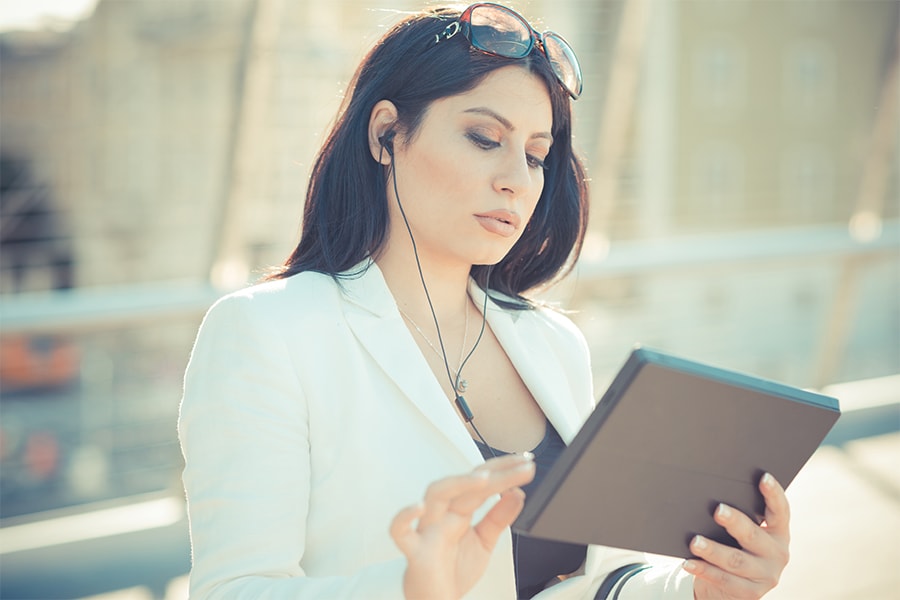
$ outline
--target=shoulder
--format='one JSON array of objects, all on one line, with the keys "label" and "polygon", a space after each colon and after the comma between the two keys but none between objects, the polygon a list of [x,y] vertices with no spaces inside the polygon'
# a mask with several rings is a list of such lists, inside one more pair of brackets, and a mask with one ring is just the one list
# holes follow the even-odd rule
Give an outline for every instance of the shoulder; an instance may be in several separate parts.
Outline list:
[{"label": "shoulder", "polygon": [[469,294],[477,304],[485,301],[488,312],[503,316],[498,318],[498,323],[509,323],[522,334],[530,338],[528,343],[542,343],[550,345],[569,358],[587,358],[589,354],[587,343],[581,331],[562,309],[553,304],[545,302],[536,302],[524,307],[521,302],[492,289],[488,295],[489,299],[485,299],[485,293],[474,281],[470,281]]},{"label": "shoulder", "polygon": [[266,281],[227,294],[217,300],[208,311],[207,318],[218,313],[243,314],[259,317],[277,318],[289,315],[293,318],[314,311],[319,311],[325,308],[337,306],[336,298],[340,296],[340,288],[331,276],[315,272],[304,272],[282,279]]},{"label": "shoulder", "polygon": [[584,335],[571,319],[562,311],[548,305],[538,305],[525,309],[504,308],[495,303],[487,309],[496,316],[488,317],[495,334],[533,354],[538,353],[571,377],[576,378],[590,372],[590,351]]},{"label": "shoulder", "polygon": [[582,332],[569,317],[565,311],[557,307],[549,305],[540,305],[528,311],[546,323],[549,328],[559,335],[579,338],[583,339]]},{"label": "shoulder", "polygon": [[588,343],[583,333],[573,321],[568,317],[566,313],[556,308],[548,306],[539,306],[530,311],[534,317],[542,322],[547,332],[547,340],[565,363],[571,361],[572,364],[590,364],[590,352]]},{"label": "shoulder", "polygon": [[190,364],[195,372],[203,364],[239,364],[246,368],[250,363],[262,360],[270,370],[272,365],[281,364],[285,356],[307,356],[315,344],[307,343],[327,335],[326,324],[339,321],[341,308],[339,286],[330,276],[311,272],[305,272],[284,279],[265,282],[226,294],[216,301],[206,313],[199,327],[192,350]]},{"label": "shoulder", "polygon": [[566,312],[553,305],[541,304],[528,309],[518,310],[508,310],[514,320],[524,320],[535,324],[542,332],[548,342],[565,346],[575,345],[586,350],[587,344],[584,335],[574,322],[568,317]]},{"label": "shoulder", "polygon": [[341,308],[340,289],[330,276],[311,272],[305,272],[283,279],[264,282],[231,292],[219,298],[206,312],[198,330],[197,341],[224,345],[228,342],[247,344],[254,340],[265,339],[269,341],[314,330],[315,323],[336,318]]}]

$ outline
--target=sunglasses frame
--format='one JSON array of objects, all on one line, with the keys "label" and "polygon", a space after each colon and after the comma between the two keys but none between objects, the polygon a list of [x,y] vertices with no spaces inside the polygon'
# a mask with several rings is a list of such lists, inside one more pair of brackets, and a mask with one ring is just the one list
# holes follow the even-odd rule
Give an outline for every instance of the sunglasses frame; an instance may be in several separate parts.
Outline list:
[{"label": "sunglasses frame", "polygon": [[[514,59],[524,58],[530,54],[536,45],[547,58],[558,81],[565,91],[575,100],[581,95],[583,87],[583,79],[581,69],[571,45],[560,35],[552,31],[547,31],[540,33],[533,28],[524,17],[517,12],[507,7],[494,3],[475,3],[466,8],[457,20],[451,23],[440,33],[435,35],[435,45],[444,39],[449,39],[461,32],[471,46],[482,52],[496,56]],[[524,51],[519,54],[513,55],[500,53],[484,47],[472,38],[471,16],[475,9],[484,7],[499,10],[520,22],[530,33],[529,43]],[[568,49],[571,54],[572,60],[565,59],[572,65],[576,78],[575,84],[577,89],[573,90],[565,82],[554,61],[547,52],[545,38],[553,38],[561,45]]]}]

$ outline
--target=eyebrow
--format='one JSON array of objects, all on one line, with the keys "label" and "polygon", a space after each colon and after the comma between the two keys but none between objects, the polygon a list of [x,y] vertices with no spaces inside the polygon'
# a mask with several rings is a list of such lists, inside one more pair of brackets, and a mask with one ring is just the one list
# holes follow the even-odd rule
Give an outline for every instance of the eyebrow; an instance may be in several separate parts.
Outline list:
[{"label": "eyebrow", "polygon": [[[515,130],[515,126],[507,119],[490,108],[484,107],[475,107],[464,110],[463,112],[483,115],[494,119],[509,131]],[[544,138],[548,140],[552,143],[553,139],[552,135],[548,132],[537,132],[530,137],[535,138]]]}]

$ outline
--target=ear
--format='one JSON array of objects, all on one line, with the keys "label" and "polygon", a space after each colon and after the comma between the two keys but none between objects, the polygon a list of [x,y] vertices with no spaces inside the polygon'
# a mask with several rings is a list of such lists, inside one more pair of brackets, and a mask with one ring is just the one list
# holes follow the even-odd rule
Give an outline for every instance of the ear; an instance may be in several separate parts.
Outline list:
[{"label": "ear", "polygon": [[381,137],[394,128],[398,118],[398,112],[395,105],[390,100],[380,100],[373,108],[370,115],[368,130],[368,141],[371,153],[374,159],[384,165],[389,165],[391,162],[391,157],[387,151],[382,147]]}]

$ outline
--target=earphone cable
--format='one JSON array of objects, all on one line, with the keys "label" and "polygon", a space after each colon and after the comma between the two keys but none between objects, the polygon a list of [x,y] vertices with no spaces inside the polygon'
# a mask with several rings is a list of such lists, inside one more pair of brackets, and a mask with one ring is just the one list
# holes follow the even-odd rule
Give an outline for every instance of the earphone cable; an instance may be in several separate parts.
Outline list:
[{"label": "earphone cable", "polygon": [[[459,374],[464,366],[477,348],[484,334],[486,327],[486,314],[488,298],[487,292],[485,290],[482,308],[482,324],[478,335],[471,349],[461,363],[457,375],[457,384],[460,376]],[[486,273],[486,282],[485,289],[489,288],[490,275],[493,267],[493,265],[488,265]]]},{"label": "earphone cable", "polygon": [[434,323],[436,328],[438,341],[448,380],[454,390],[456,389],[450,368],[438,321],[428,289],[425,280],[413,234],[404,209],[400,200],[396,178],[395,161],[391,152],[392,157],[390,171],[395,195],[401,215],[410,238],[418,272]]},{"label": "earphone cable", "polygon": [[472,355],[483,337],[486,325],[487,294],[486,290],[482,314],[482,326],[474,345],[460,365],[455,382],[451,372],[436,313],[426,284],[413,233],[400,199],[396,177],[395,161],[392,153],[388,153],[391,155],[390,174],[397,203],[411,242],[419,276],[436,329],[440,349],[448,380],[456,396],[455,402],[464,419],[471,427],[481,441],[488,449],[493,457],[497,456],[492,448],[487,442],[474,423],[474,416],[463,396],[456,392],[463,367]]}]

